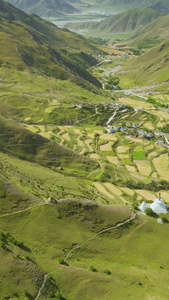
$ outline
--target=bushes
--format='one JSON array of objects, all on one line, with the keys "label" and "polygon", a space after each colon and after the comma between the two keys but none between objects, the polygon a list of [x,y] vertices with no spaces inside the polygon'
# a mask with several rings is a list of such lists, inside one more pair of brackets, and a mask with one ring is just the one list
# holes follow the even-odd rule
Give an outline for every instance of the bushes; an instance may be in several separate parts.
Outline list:
[{"label": "bushes", "polygon": [[154,215],[153,214],[153,210],[152,209],[148,207],[148,208],[145,209],[145,213],[150,216]]},{"label": "bushes", "polygon": [[59,257],[58,260],[59,264],[63,265],[68,266],[68,262],[67,264],[63,257]]},{"label": "bushes", "polygon": [[92,265],[91,267],[90,265],[90,270],[93,272],[97,272],[97,269]]},{"label": "bushes", "polygon": [[163,223],[169,223],[168,219],[165,217],[160,218],[162,219]]},{"label": "bushes", "polygon": [[112,77],[111,74],[108,78],[107,76],[107,85],[106,83],[105,88],[109,90],[120,89],[119,83],[120,81],[119,77],[115,76],[116,77]]},{"label": "bushes", "polygon": [[133,202],[132,207],[134,211],[138,211],[139,209],[138,210],[138,206],[135,202],[134,204]]},{"label": "bushes", "polygon": [[149,207],[145,209],[145,213],[149,216],[153,217],[157,217],[157,214]]},{"label": "bushes", "polygon": [[111,271],[106,269],[105,271],[104,269],[104,273],[108,275],[111,275]]}]

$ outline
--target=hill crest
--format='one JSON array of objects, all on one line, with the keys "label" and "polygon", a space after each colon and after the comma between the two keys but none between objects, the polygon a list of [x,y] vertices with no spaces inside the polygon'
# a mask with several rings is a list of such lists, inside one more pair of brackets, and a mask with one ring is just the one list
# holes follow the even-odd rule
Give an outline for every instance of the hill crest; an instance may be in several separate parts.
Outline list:
[{"label": "hill crest", "polygon": [[28,13],[35,14],[36,14],[42,17],[57,17],[62,16],[66,13],[76,13],[77,11],[77,9],[70,4],[63,0],[39,0],[37,1],[33,0],[29,1],[15,0],[8,0],[9,3],[22,10]]}]

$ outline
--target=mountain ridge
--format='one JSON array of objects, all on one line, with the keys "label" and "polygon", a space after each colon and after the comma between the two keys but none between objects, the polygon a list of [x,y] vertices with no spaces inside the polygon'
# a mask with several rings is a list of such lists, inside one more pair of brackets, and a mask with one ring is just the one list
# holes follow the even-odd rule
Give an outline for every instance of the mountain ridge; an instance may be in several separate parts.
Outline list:
[{"label": "mountain ridge", "polygon": [[151,8],[158,11],[159,12],[165,13],[169,13],[169,4],[167,0],[146,0],[142,1],[136,0],[110,0],[104,1],[102,0],[99,2],[102,7],[111,7],[111,11],[114,8],[117,12],[122,11],[133,8]]},{"label": "mountain ridge", "polygon": [[25,1],[19,0],[8,0],[9,3],[18,8],[28,13],[35,14],[36,14],[42,17],[58,17],[62,16],[66,13],[77,13],[78,11],[77,9],[65,1],[63,0],[40,0],[36,1],[34,0],[23,2]]},{"label": "mountain ridge", "polygon": [[141,9],[136,8],[134,9],[130,9],[125,12],[111,16],[99,22],[88,22],[84,23],[70,24],[65,25],[65,27],[67,27],[71,29],[80,29],[87,30],[92,33],[94,33],[97,35],[101,33],[102,35],[105,34],[131,32],[135,31],[151,22],[152,20],[157,19],[162,15],[162,14],[149,8],[149,9],[145,8],[141,8]]},{"label": "mountain ridge", "polygon": [[168,26],[169,20],[169,15],[167,15],[162,17],[146,25],[145,27],[133,34],[127,39],[126,40],[130,45],[137,46],[145,45],[146,46],[152,45],[152,46],[161,42],[164,40],[167,40],[169,37],[168,31],[169,29],[169,24]]}]

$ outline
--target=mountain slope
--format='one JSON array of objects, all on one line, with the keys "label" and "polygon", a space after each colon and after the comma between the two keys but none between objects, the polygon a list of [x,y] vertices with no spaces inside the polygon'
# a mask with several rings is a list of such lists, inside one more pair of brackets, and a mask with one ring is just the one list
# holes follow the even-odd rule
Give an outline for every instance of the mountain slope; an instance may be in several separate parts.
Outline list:
[{"label": "mountain slope", "polygon": [[[26,68],[33,71],[37,70],[49,76],[52,76],[56,78],[66,79],[70,78],[75,81],[85,85],[85,80],[97,85],[98,86],[102,85],[91,75],[87,72],[86,68],[96,63],[96,60],[89,55],[97,49],[87,41],[87,40],[68,31],[60,29],[50,23],[43,20],[36,16],[28,15],[7,3],[0,1],[0,16],[5,19],[0,25],[1,34],[1,38],[3,42],[3,48],[1,48],[1,65],[6,64],[6,60],[10,66],[17,64],[18,68],[22,70]],[[9,61],[4,49],[8,49],[9,53]],[[85,54],[83,51],[89,52]]]},{"label": "mountain slope", "polygon": [[9,0],[7,1],[16,7],[19,8],[28,13],[35,14],[36,14],[42,17],[57,17],[62,15],[65,13],[73,13],[77,12],[76,8],[75,8],[71,5],[63,0],[41,0],[37,1],[33,0],[28,1],[16,0]]},{"label": "mountain slope", "polygon": [[130,45],[137,46],[143,46],[141,47],[157,44],[164,40],[169,39],[169,15],[158,18],[157,20],[153,21],[142,29],[138,31],[129,37],[127,40],[128,41]]},{"label": "mountain slope", "polygon": [[169,67],[169,56],[168,52],[169,46],[169,40],[167,40],[160,45],[152,48],[151,50],[133,60],[127,67],[127,76],[132,77],[135,83],[135,84],[144,85],[151,85],[168,83],[169,79],[168,69]]},{"label": "mountain slope", "polygon": [[159,12],[165,13],[169,13],[169,5],[168,0],[146,0],[142,1],[138,0],[109,0],[105,1],[101,0],[99,2],[102,7],[110,7],[112,11],[113,9],[116,11],[124,11],[133,8],[151,8],[158,11]]},{"label": "mountain slope", "polygon": [[98,22],[93,22],[77,24],[69,24],[65,25],[69,28],[80,29],[87,29],[89,32],[99,34],[105,34],[131,32],[139,29],[146,25],[152,21],[160,17],[161,15],[162,14],[151,9],[147,9],[143,8],[144,9],[133,9],[129,10],[126,12],[109,17],[102,21]]},{"label": "mountain slope", "polygon": [[0,117],[0,147],[1,151],[22,159],[30,161],[36,162],[44,166],[51,167],[63,167],[70,170],[70,174],[73,170],[75,174],[79,168],[80,172],[89,172],[94,169],[98,167],[98,165],[96,162],[82,156],[78,155],[74,152],[68,149],[61,146],[55,142],[53,142],[37,134],[35,134],[23,128],[12,122],[8,121],[1,116]]}]

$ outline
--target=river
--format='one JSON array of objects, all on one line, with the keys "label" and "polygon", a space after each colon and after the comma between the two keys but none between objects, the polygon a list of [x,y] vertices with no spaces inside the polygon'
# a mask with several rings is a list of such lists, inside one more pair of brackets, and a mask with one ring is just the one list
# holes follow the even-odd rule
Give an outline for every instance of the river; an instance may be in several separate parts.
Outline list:
[{"label": "river", "polygon": [[91,10],[93,11],[89,11],[79,12],[79,14],[66,15],[62,18],[58,18],[57,20],[48,20],[57,26],[61,28],[65,27],[67,25],[65,24],[72,23],[95,22],[99,22],[105,19],[106,18],[116,14],[116,13],[105,11],[95,10]]}]

